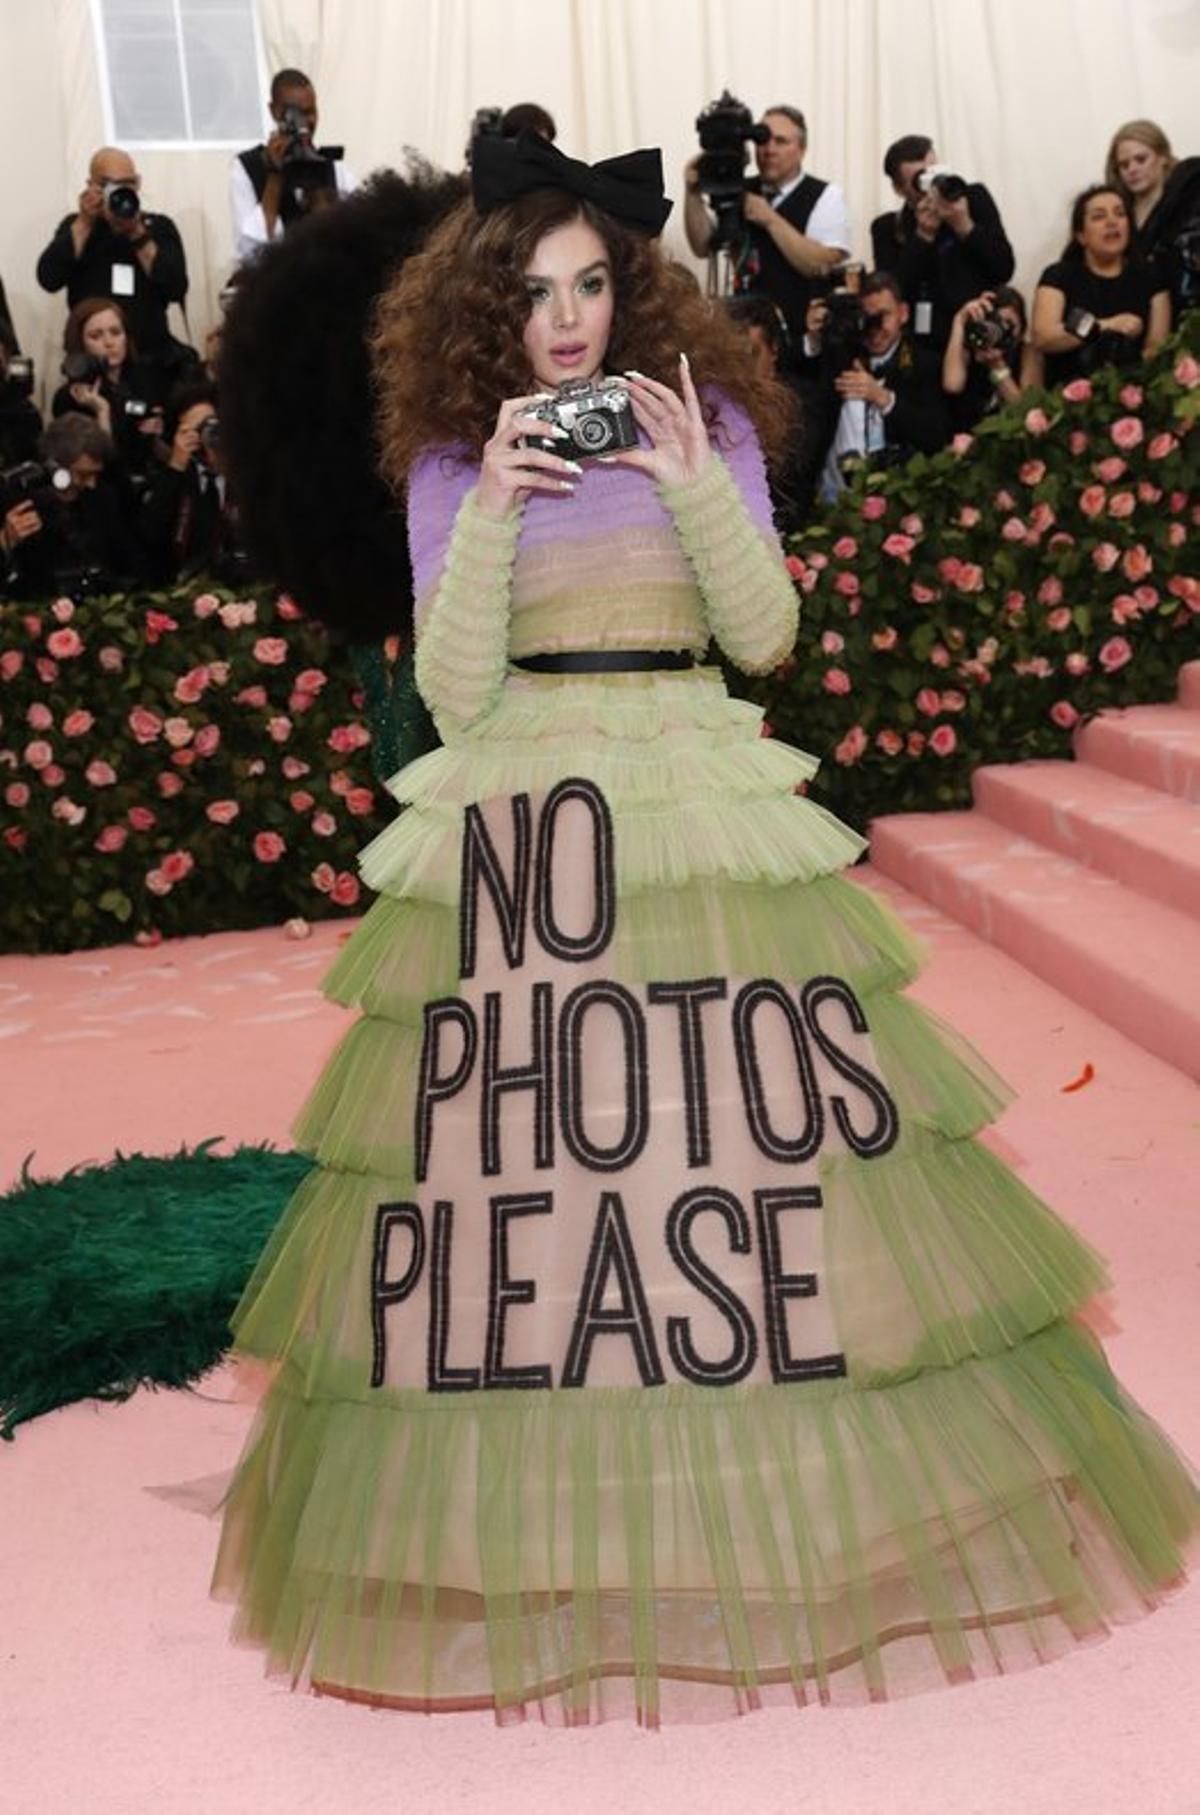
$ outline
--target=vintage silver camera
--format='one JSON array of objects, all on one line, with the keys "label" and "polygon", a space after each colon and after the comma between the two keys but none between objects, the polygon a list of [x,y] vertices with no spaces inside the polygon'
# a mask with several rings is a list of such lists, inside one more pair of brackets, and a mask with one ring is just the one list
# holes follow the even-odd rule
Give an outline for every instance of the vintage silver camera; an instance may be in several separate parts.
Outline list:
[{"label": "vintage silver camera", "polygon": [[528,410],[526,414],[557,425],[568,434],[569,441],[531,436],[526,438],[526,445],[578,460],[637,446],[637,432],[628,389],[619,379],[602,378],[592,381],[579,379],[569,380],[562,384],[553,398]]}]

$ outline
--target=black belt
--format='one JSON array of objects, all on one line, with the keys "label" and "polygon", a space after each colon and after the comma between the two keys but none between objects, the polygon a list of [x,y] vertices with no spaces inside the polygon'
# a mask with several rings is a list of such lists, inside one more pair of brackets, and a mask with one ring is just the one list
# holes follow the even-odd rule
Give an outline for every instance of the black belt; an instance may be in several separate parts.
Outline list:
[{"label": "black belt", "polygon": [[514,667],[536,673],[577,673],[622,672],[689,669],[695,665],[695,657],[691,651],[609,650],[593,650],[538,654],[512,660]]}]

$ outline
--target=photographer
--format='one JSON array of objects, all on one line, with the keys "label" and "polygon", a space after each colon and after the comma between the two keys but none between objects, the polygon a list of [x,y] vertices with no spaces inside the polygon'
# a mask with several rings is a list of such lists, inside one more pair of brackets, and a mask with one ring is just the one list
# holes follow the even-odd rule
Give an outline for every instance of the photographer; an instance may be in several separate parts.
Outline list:
[{"label": "photographer", "polygon": [[237,509],[230,497],[220,452],[216,388],[205,380],[195,380],[179,387],[167,402],[165,432],[170,450],[167,460],[154,471],[142,501],[139,525],[153,584],[169,584],[186,571],[203,571],[235,583],[249,577],[249,567],[241,547]]},{"label": "photographer", "polygon": [[156,437],[162,432],[161,373],[137,359],[119,304],[95,297],[80,302],[71,310],[64,334],[63,384],[55,393],[51,407],[54,418],[74,410],[92,416],[113,440],[122,472],[135,479],[143,478],[154,458]]},{"label": "photographer", "polygon": [[[764,294],[782,310],[790,334],[797,339],[803,334],[808,303],[849,255],[852,234],[845,200],[839,186],[804,173],[803,162],[807,146],[807,128],[802,112],[782,104],[765,110],[755,148],[758,176],[745,182],[741,203],[741,231],[729,249],[735,291]],[[706,204],[701,184],[702,153],[685,165],[685,232],[694,255],[704,257],[714,248],[716,223]]]},{"label": "photographer", "polygon": [[1184,309],[1200,303],[1200,157],[1176,159],[1166,134],[1153,121],[1135,120],[1118,129],[1109,147],[1104,178],[1121,192],[1131,217],[1134,254],[1155,264],[1171,294],[1173,319],[1177,322]]},{"label": "photographer", "polygon": [[159,368],[169,378],[195,359],[192,349],[171,336],[166,315],[171,303],[183,304],[188,287],[185,255],[178,230],[167,215],[142,213],[140,195],[141,179],[126,152],[104,147],[93,155],[77,212],[64,218],[37,263],[38,284],[51,293],[66,288],[69,308],[88,298],[117,299],[143,359]]},{"label": "photographer", "polygon": [[950,400],[951,425],[955,431],[970,431],[984,415],[1016,400],[1025,388],[1043,383],[1043,357],[1029,344],[1027,315],[1022,293],[1010,286],[1000,286],[963,305],[955,316],[942,364],[942,387]]},{"label": "photographer", "polygon": [[1056,386],[1108,364],[1128,365],[1155,351],[1171,328],[1170,294],[1159,271],[1131,255],[1130,219],[1122,195],[1109,184],[1096,184],[1076,197],[1071,216],[1071,236],[1058,262],[1044,269],[1035,292],[1032,337],[1034,347],[1045,355],[1046,385]]},{"label": "photographer", "polygon": [[111,593],[143,577],[140,553],[122,509],[121,496],[107,473],[113,454],[112,442],[97,423],[87,416],[72,413],[49,424],[38,446],[39,461],[5,473],[0,501],[4,526],[5,591],[24,600],[66,595],[75,599]]},{"label": "photographer", "polygon": [[820,497],[830,503],[844,487],[853,465],[863,461],[878,465],[898,464],[917,452],[934,452],[949,440],[949,416],[940,381],[940,362],[927,347],[919,347],[906,332],[910,312],[894,275],[878,271],[865,278],[857,295],[842,291],[810,303],[804,351],[809,361],[820,364],[828,446],[820,478]]},{"label": "photographer", "polygon": [[230,171],[230,197],[236,258],[241,261],[253,256],[298,220],[350,193],[357,185],[338,148],[317,148],[313,143],[319,119],[315,90],[309,78],[298,69],[284,69],[273,76],[268,107],[275,129],[266,142],[235,156]]},{"label": "photographer", "polygon": [[931,139],[922,135],[907,135],[888,147],[883,168],[903,206],[897,211],[880,215],[870,224],[874,266],[895,273],[911,311],[913,338],[940,351],[946,346],[956,311],[982,291],[1010,281],[1016,263],[996,205],[983,183],[971,183],[938,164]]},{"label": "photographer", "polygon": [[0,313],[0,470],[32,459],[42,430],[41,416],[32,401],[33,379],[32,362],[19,356],[15,332],[6,316]]}]

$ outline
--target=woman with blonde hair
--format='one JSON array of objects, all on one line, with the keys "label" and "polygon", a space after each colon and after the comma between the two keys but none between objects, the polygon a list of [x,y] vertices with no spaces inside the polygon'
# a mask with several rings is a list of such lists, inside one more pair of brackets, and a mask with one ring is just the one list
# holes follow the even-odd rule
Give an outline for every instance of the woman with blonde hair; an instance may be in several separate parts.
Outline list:
[{"label": "woman with blonde hair", "polygon": [[1200,157],[1176,158],[1166,133],[1153,121],[1142,119],[1127,122],[1116,130],[1110,143],[1105,168],[1105,180],[1116,187],[1125,199],[1133,230],[1132,243],[1135,253],[1156,263],[1171,292],[1174,317],[1200,297]]}]

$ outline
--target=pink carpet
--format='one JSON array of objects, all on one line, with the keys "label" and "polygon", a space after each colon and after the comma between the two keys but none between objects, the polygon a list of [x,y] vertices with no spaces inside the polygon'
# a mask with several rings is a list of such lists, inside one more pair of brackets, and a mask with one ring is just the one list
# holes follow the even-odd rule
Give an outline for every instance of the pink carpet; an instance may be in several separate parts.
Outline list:
[{"label": "pink carpet", "polygon": [[[626,1724],[569,1733],[532,1726],[500,1732],[487,1716],[405,1717],[292,1694],[263,1679],[258,1655],[227,1644],[227,1610],[206,1599],[216,1526],[152,1490],[228,1470],[252,1415],[226,1368],[193,1393],[141,1394],[124,1406],[77,1405],[27,1426],[0,1453],[0,1523],[6,1546],[0,1589],[0,1810],[18,1815],[211,1815],[316,1811],[520,1811],[525,1815],[658,1811],[705,1815],[986,1815],[1032,1807],[1066,1815],[1195,1815],[1200,1809],[1200,1595],[1187,1591],[1154,1616],[1048,1669],[875,1708],[760,1713],[743,1721],[646,1735]],[[165,1151],[206,1136],[286,1142],[289,1119],[346,1019],[314,993],[341,933],[325,927],[301,944],[272,931],[40,960],[0,959],[0,1054],[5,1062],[0,1171],[8,1182],[29,1152],[46,1173],[123,1150]],[[867,872],[933,949],[918,995],[969,1034],[1022,1093],[996,1135],[1026,1178],[1109,1255],[1117,1288],[1102,1310],[1109,1352],[1122,1379],[1193,1457],[1200,1456],[1197,1325],[1199,1086],[928,904]],[[1094,1080],[1063,1095],[1090,1063]]]}]

